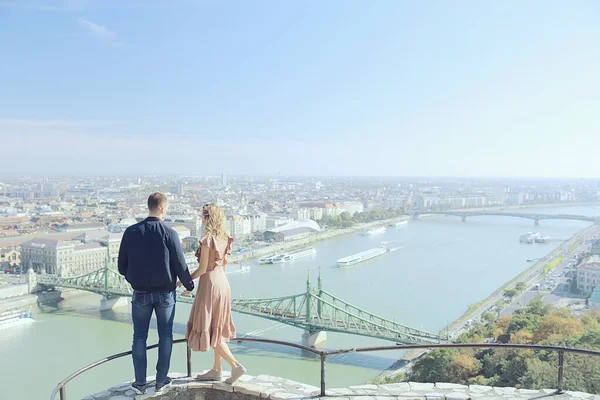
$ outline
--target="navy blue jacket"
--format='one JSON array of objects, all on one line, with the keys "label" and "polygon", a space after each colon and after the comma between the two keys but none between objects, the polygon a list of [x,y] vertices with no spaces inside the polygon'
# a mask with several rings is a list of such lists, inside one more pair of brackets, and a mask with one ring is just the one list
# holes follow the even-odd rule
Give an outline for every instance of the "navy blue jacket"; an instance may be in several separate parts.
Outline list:
[{"label": "navy blue jacket", "polygon": [[187,290],[193,290],[194,286],[177,233],[156,217],[149,217],[144,220],[127,228],[123,235],[119,250],[118,265],[119,273],[124,276],[135,291],[154,292],[166,292],[175,290],[178,277]]}]

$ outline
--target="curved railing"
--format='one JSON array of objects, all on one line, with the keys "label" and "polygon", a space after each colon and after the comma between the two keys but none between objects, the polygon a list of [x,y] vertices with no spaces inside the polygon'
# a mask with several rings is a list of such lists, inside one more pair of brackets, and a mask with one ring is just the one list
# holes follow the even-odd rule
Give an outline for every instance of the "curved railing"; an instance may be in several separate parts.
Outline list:
[{"label": "curved railing", "polygon": [[[405,345],[354,348],[329,351],[322,351],[309,347],[290,342],[253,338],[237,338],[232,340],[237,341],[254,342],[279,345],[289,347],[297,348],[319,356],[321,368],[320,387],[320,396],[325,396],[326,390],[326,357],[354,352],[359,353],[382,351],[424,349],[455,348],[480,348],[526,350],[544,350],[557,352],[559,356],[558,363],[557,388],[555,393],[559,394],[563,392],[564,353],[570,353],[583,355],[600,356],[600,351],[556,346],[539,345],[484,343],[473,344],[469,343],[459,344],[441,344]],[[86,366],[70,375],[59,383],[54,389],[49,400],[54,400],[58,393],[61,400],[66,400],[66,384],[83,373],[100,365],[116,359],[131,355],[131,350],[109,356]],[[191,349],[187,346],[186,366],[187,376],[191,377],[192,372],[191,357]],[[173,340],[173,344],[186,343],[186,339]],[[147,350],[157,348],[158,344],[147,346]]]}]

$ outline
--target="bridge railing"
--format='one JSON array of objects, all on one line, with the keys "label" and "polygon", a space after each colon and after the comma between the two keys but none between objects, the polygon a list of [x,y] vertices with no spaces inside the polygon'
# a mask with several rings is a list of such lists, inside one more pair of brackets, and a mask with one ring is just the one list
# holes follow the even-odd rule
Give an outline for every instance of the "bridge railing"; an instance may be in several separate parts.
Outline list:
[{"label": "bridge railing", "polygon": [[[322,351],[309,347],[290,342],[253,338],[237,338],[231,340],[238,341],[264,343],[296,348],[320,356],[320,397],[326,396],[326,362],[328,357],[355,352],[360,353],[387,351],[399,351],[419,349],[425,350],[430,349],[458,348],[487,349],[522,350],[544,350],[558,353],[557,378],[557,394],[563,393],[564,361],[564,353],[595,356],[600,356],[600,351],[557,346],[514,344],[485,343],[479,344],[441,344],[405,345],[354,348],[328,351]],[[66,385],[76,377],[100,365],[132,354],[131,350],[109,356],[86,366],[70,375],[59,383],[51,393],[50,400],[55,400],[57,394],[61,395],[59,400],[66,400]],[[187,346],[186,359],[187,378],[192,376],[191,349]],[[174,344],[186,343],[186,339],[178,339],[173,341]],[[147,350],[157,348],[158,344],[147,346]]]}]

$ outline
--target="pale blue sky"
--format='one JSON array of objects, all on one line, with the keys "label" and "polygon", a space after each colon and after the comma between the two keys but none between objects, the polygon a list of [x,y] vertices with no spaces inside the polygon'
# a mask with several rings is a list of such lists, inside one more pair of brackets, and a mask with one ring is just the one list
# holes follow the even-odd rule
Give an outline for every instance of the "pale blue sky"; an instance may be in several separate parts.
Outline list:
[{"label": "pale blue sky", "polygon": [[461,176],[565,176],[600,177],[600,2],[590,1],[333,1],[226,1],[108,0],[104,1],[0,0],[0,150],[0,173],[198,173],[324,175]]}]

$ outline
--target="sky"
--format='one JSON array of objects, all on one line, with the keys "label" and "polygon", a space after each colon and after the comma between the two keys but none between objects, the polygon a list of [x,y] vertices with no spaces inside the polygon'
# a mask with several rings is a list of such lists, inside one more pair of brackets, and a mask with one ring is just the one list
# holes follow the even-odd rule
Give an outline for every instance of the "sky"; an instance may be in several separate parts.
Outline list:
[{"label": "sky", "polygon": [[564,1],[542,0],[472,1],[236,0],[101,0],[0,0],[0,175],[147,174],[231,174],[313,176],[600,177],[600,1]]}]

